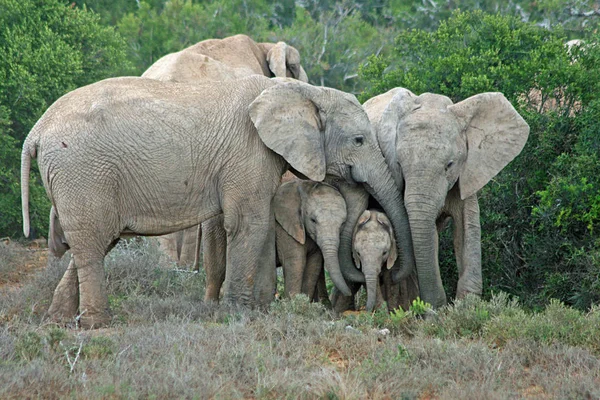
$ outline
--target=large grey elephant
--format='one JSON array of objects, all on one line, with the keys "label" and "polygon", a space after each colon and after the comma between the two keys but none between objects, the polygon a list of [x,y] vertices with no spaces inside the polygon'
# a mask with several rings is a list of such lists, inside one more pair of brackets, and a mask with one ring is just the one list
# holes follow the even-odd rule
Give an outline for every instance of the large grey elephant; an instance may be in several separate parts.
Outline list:
[{"label": "large grey elephant", "polygon": [[[29,234],[28,184],[31,158],[37,158],[43,182],[72,253],[72,263],[57,288],[49,312],[55,318],[72,318],[79,308],[81,326],[96,327],[109,322],[108,298],[105,286],[103,259],[112,246],[122,234],[161,235],[191,227],[223,212],[227,238],[227,258],[225,297],[230,303],[264,306],[273,299],[275,288],[275,249],[274,220],[270,205],[282,175],[288,165],[312,180],[321,181],[328,175],[340,177],[351,183],[363,183],[385,209],[398,235],[408,226],[397,206],[402,200],[375,139],[368,117],[354,96],[329,88],[319,88],[298,81],[271,79],[261,76],[252,76],[241,80],[191,85],[128,77],[108,79],[70,92],[55,102],[35,125],[23,144],[21,179],[24,233]],[[331,277],[337,287],[349,295],[349,290],[341,274],[334,271]],[[75,276],[77,280],[78,297],[72,291]]]},{"label": "large grey elephant", "polygon": [[[207,39],[178,52],[169,54],[159,59],[143,73],[142,77],[165,81],[185,83],[199,83],[207,81],[228,81],[255,74],[271,77],[290,77],[308,83],[307,75],[300,63],[300,53],[293,47],[281,41],[277,43],[257,43],[248,36],[241,34],[221,39]],[[200,244],[203,228],[199,226],[159,237],[159,242],[167,255],[181,265],[193,265],[194,269],[199,270]],[[224,275],[225,256],[224,251],[225,246],[222,217],[218,216],[215,221],[206,221],[205,226],[204,243],[205,241],[204,262],[208,275],[217,276]],[[213,291],[207,290],[207,296]]]},{"label": "large grey elephant", "polygon": [[[457,298],[470,293],[481,294],[482,288],[480,220],[477,192],[516,156],[520,153],[528,138],[529,126],[501,93],[481,93],[455,104],[447,97],[429,93],[418,96],[404,88],[396,88],[365,102],[364,107],[377,133],[378,141],[398,187],[404,194],[405,205],[409,218],[421,299],[437,307],[446,304],[446,297],[440,275],[438,255],[438,234],[448,217],[454,220],[454,248],[459,275]],[[400,270],[396,276],[406,277],[410,270]]]},{"label": "large grey elephant", "polygon": [[330,273],[340,271],[338,255],[339,250],[340,230],[347,217],[346,204],[344,199],[337,189],[327,184],[305,180],[295,180],[283,184],[278,188],[272,203],[276,224],[276,240],[277,258],[284,270],[285,296],[289,298],[301,293],[305,294],[312,299],[315,295],[319,279],[324,279],[323,267]]}]

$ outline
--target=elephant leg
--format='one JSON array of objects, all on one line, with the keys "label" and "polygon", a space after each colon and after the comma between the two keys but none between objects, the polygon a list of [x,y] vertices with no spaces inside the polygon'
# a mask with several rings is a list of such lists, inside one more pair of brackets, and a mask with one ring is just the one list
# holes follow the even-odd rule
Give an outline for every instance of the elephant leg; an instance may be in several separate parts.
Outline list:
[{"label": "elephant leg", "polygon": [[221,288],[225,280],[226,270],[226,257],[227,239],[225,230],[223,227],[224,219],[222,214],[205,221],[200,229],[203,230],[203,264],[206,274],[206,286],[205,301],[218,301]]},{"label": "elephant leg", "polygon": [[170,234],[159,236],[158,239],[160,247],[165,254],[169,257],[171,261],[179,263],[180,253],[180,248],[178,247],[181,240],[182,232],[178,231]]},{"label": "elephant leg", "polygon": [[317,288],[317,283],[323,269],[323,257],[321,252],[316,250],[307,256],[306,267],[304,271],[302,282],[302,293],[306,294],[311,300],[314,296]]},{"label": "elephant leg", "polygon": [[197,259],[196,253],[197,245],[198,229],[202,228],[199,226],[193,226],[182,231],[178,238],[181,242],[179,246],[180,250],[179,257],[179,266],[190,266],[195,267],[194,263]]},{"label": "elephant leg", "polygon": [[387,269],[382,272],[382,283],[384,300],[387,302],[388,310],[391,311],[398,308],[400,305],[400,283],[393,284],[392,274],[392,270],[387,270]]},{"label": "elephant leg", "polygon": [[262,309],[266,310],[270,304],[275,299],[277,278],[276,267],[276,247],[275,220],[274,216],[269,206],[268,211],[269,222],[267,229],[267,236],[261,252],[258,267],[257,276],[254,283],[254,300]]},{"label": "elephant leg", "polygon": [[52,321],[60,323],[64,323],[74,319],[76,317],[79,304],[79,284],[77,274],[73,257],[71,257],[68,267],[54,292],[52,302],[48,311],[49,316]]},{"label": "elephant leg", "polygon": [[463,201],[459,213],[454,217],[455,226],[453,238],[454,242],[454,248],[459,274],[456,297],[461,298],[470,293],[481,296],[482,290],[481,239],[480,217],[477,196],[473,195]]},{"label": "elephant leg", "polygon": [[[247,306],[252,306],[256,304],[254,287],[258,281],[262,285],[268,285],[267,292],[272,288],[271,301],[274,296],[275,280],[268,282],[268,278],[258,276],[259,273],[265,273],[265,267],[273,271],[269,276],[275,277],[275,253],[274,234],[272,228],[274,221],[270,207],[272,196],[275,191],[274,187],[269,197],[256,199],[256,193],[243,193],[237,188],[229,202],[226,194],[223,203],[224,225],[227,236],[225,294],[225,300],[229,303]],[[260,299],[259,304],[264,306],[268,299]],[[269,239],[274,243],[266,244]],[[262,262],[263,269],[258,269]],[[245,200],[239,202],[240,198]]]},{"label": "elephant leg", "polygon": [[322,269],[318,279],[317,284],[315,296],[319,302],[321,302],[326,308],[331,309],[333,308],[331,303],[327,289],[324,269]]},{"label": "elephant leg", "polygon": [[281,226],[277,225],[276,230],[277,255],[283,269],[284,279],[284,298],[290,298],[302,292],[303,287],[304,271],[306,267],[306,251],[304,246],[298,242],[284,230]]},{"label": "elephant leg", "polygon": [[[193,267],[193,271],[199,272],[200,268],[200,263],[202,236],[202,224],[197,225],[195,249]],[[223,273],[223,281],[224,279],[224,271]],[[223,265],[225,265],[225,262],[223,262]]]},{"label": "elephant leg", "polygon": [[350,283],[350,288],[352,292],[352,296],[345,296],[334,286],[331,297],[331,301],[334,311],[339,314],[345,311],[355,311],[356,309],[355,294],[360,290],[361,284],[359,283]]},{"label": "elephant leg", "polygon": [[399,305],[406,311],[408,311],[413,300],[419,297],[419,289],[417,275],[413,272],[406,278],[400,281],[399,286],[400,294]]},{"label": "elephant leg", "polygon": [[107,325],[110,321],[108,297],[103,262],[104,264],[104,252],[85,252],[77,253],[73,250],[75,264],[79,283],[79,290],[80,296],[79,300],[80,322],[81,326],[86,329],[97,328]]}]

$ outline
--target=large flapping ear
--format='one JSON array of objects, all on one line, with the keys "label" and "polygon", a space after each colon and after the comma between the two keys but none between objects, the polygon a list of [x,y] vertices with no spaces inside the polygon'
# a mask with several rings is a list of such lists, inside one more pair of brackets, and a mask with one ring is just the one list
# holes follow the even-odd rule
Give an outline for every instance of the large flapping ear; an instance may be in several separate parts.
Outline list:
[{"label": "large flapping ear", "polygon": [[384,214],[378,213],[377,216],[377,221],[384,227],[388,234],[390,238],[391,246],[390,244],[390,249],[388,253],[388,257],[386,261],[386,265],[387,269],[391,269],[394,265],[397,258],[397,249],[396,242],[392,226],[389,220]]},{"label": "large flapping ear", "polygon": [[250,116],[263,143],[272,150],[283,157],[296,170],[311,180],[316,181],[321,181],[325,178],[326,166],[326,157],[324,147],[323,123],[314,99],[322,94],[321,89],[296,81],[291,82],[282,82],[265,90],[250,104],[249,109]]},{"label": "large flapping ear", "polygon": [[275,219],[288,234],[301,244],[305,244],[306,237],[302,211],[302,204],[301,195],[299,189],[299,181],[291,181],[280,185],[273,199],[273,207]]},{"label": "large flapping ear", "polygon": [[459,186],[462,200],[469,197],[479,190],[521,152],[527,140],[529,132],[529,126],[513,107],[503,94],[490,92],[476,95],[448,107],[451,112],[456,116],[466,134],[468,150],[467,159],[463,170],[459,178]]}]

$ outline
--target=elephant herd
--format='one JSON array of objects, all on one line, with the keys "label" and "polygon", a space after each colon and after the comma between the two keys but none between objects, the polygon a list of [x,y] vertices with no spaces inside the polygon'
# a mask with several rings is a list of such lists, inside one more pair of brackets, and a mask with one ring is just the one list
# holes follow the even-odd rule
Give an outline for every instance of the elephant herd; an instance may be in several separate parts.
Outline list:
[{"label": "elephant herd", "polygon": [[[207,40],[157,60],[141,77],[110,78],[69,92],[50,106],[25,139],[22,152],[21,181],[24,234],[29,235],[28,187],[31,159],[36,157],[46,192],[51,201],[49,250],[59,257],[70,248],[72,259],[55,292],[48,314],[58,321],[78,316],[82,327],[101,327],[111,320],[103,266],[104,258],[120,238],[132,235],[164,236],[161,241],[180,262],[198,262],[201,236],[207,280],[206,300],[218,300],[222,285],[225,302],[252,307],[265,307],[273,300],[276,289],[276,264],[284,267],[285,295],[304,293],[313,298],[328,299],[324,268],[335,286],[331,298],[337,310],[348,306],[359,284],[366,284],[369,311],[384,298],[392,308],[417,295],[437,308],[447,303],[438,265],[438,233],[448,218],[454,219],[454,247],[459,275],[457,296],[482,292],[480,226],[477,192],[519,153],[528,138],[529,126],[501,93],[482,93],[455,104],[445,96],[426,93],[419,96],[399,87],[360,104],[354,96],[335,89],[310,85],[297,50],[285,43],[257,43],[245,35]],[[288,170],[297,176],[282,184],[281,177]]]}]

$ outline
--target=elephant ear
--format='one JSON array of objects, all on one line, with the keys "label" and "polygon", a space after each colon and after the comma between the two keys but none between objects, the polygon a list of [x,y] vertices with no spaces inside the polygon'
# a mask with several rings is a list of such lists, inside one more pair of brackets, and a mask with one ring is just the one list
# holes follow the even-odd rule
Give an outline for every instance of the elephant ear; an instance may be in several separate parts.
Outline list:
[{"label": "elephant ear", "polygon": [[417,97],[410,90],[398,87],[391,90],[381,95],[369,99],[364,105],[365,110],[370,120],[376,128],[378,144],[381,149],[389,167],[392,169],[393,175],[399,188],[403,187],[402,173],[399,169],[400,167],[397,162],[397,157],[396,144],[398,132],[398,126],[407,114],[420,107],[416,101]]},{"label": "elephant ear", "polygon": [[356,239],[356,235],[363,225],[364,225],[369,221],[371,217],[371,213],[369,210],[365,210],[358,219],[353,231],[352,240],[353,245],[352,252],[353,259],[357,269],[361,269],[361,261],[359,256],[355,249],[354,244]]},{"label": "elephant ear", "polygon": [[377,216],[377,221],[384,227],[388,234],[390,238],[391,246],[390,244],[390,249],[388,253],[388,257],[386,261],[386,265],[387,269],[391,269],[394,265],[397,258],[397,248],[394,234],[393,229],[389,220],[384,214],[378,213]]},{"label": "elephant ear", "polygon": [[529,132],[529,126],[504,96],[500,93],[482,93],[447,107],[458,119],[467,138],[468,153],[464,168],[459,178],[459,189],[463,200],[473,195],[486,184],[520,153],[527,140]]},{"label": "elephant ear", "polygon": [[302,211],[302,204],[299,181],[291,181],[280,185],[273,199],[273,208],[275,219],[284,230],[298,242],[305,245],[306,237]]},{"label": "elephant ear", "polygon": [[326,159],[324,145],[323,125],[320,112],[315,103],[312,99],[322,94],[320,90],[309,85],[297,81],[287,82],[282,80],[277,84],[265,90],[250,104],[249,109],[250,116],[263,143],[272,150],[283,157],[296,171],[314,181],[324,181],[326,170]]},{"label": "elephant ear", "polygon": [[288,45],[284,42],[278,42],[269,49],[266,56],[267,61],[269,65],[269,68],[275,77],[287,77],[286,68],[286,54]]}]

